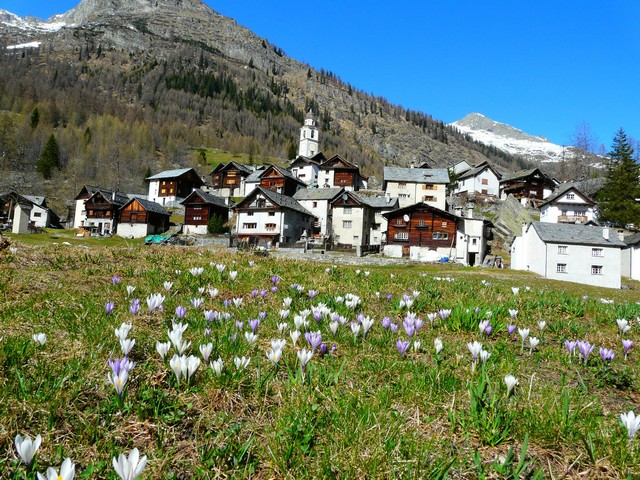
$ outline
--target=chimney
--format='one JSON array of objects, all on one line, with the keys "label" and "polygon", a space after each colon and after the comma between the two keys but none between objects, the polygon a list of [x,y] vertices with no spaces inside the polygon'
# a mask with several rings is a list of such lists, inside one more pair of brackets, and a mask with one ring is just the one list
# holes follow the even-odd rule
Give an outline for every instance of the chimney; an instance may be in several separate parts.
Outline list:
[{"label": "chimney", "polygon": [[387,203],[391,203],[391,198],[389,193],[385,193],[385,198]]},{"label": "chimney", "polygon": [[603,227],[602,233],[605,240],[609,240],[609,233],[610,235],[609,228],[607,227]]},{"label": "chimney", "polygon": [[410,163],[410,168],[413,168],[411,169],[415,168],[415,163],[413,162]]},{"label": "chimney", "polygon": [[473,206],[468,206],[467,209],[467,218],[473,218]]}]

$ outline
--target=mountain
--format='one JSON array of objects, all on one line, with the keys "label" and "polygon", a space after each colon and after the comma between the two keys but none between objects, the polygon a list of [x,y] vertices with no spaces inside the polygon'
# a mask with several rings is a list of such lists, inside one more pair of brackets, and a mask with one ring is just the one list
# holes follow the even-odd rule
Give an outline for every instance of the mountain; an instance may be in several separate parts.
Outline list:
[{"label": "mountain", "polygon": [[[321,130],[321,149],[328,155],[338,154],[357,164],[373,179],[380,178],[383,166],[428,162],[437,167],[446,167],[463,160],[473,164],[489,159],[505,170],[517,170],[529,166],[524,160],[477,141],[425,113],[414,111],[368,94],[343,81],[332,72],[315,69],[287,56],[281,48],[209,8],[201,0],[83,0],[76,8],[47,20],[23,19],[4,11],[0,19],[0,190],[19,187],[26,193],[46,193],[62,199],[73,197],[84,183],[143,193],[146,172],[195,165],[203,175],[212,167],[198,164],[210,148],[250,154],[254,160],[272,156],[286,160],[296,153],[300,126],[309,108],[316,114]],[[58,139],[63,169],[49,180],[35,174],[36,162],[51,133]]]},{"label": "mountain", "polygon": [[554,144],[544,137],[531,135],[509,125],[495,121],[479,113],[472,113],[467,115],[462,119],[448,125],[469,136],[475,140],[494,147],[513,155],[519,155],[535,163],[554,163],[573,158],[574,152],[573,147],[566,147]]}]

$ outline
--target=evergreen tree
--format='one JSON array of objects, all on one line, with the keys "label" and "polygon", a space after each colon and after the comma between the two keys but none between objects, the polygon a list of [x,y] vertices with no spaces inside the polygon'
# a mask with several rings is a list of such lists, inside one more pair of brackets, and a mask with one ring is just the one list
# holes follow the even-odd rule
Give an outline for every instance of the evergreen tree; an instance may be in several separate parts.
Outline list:
[{"label": "evergreen tree", "polygon": [[640,225],[640,203],[636,200],[640,198],[640,167],[633,158],[633,149],[623,129],[619,129],[613,140],[612,149],[610,153],[605,183],[598,195],[599,212],[598,217],[600,221],[622,226],[629,224]]},{"label": "evergreen tree", "polygon": [[40,117],[38,108],[37,106],[32,110],[30,118],[31,128],[34,129],[38,126]]},{"label": "evergreen tree", "polygon": [[225,233],[229,231],[228,227],[225,226],[225,221],[220,215],[214,214],[210,219],[207,226],[208,233],[213,234],[218,234]]},{"label": "evergreen tree", "polygon": [[60,152],[58,144],[53,133],[51,134],[44,148],[36,165],[36,169],[46,179],[50,179],[54,169],[60,169],[61,165],[60,160]]}]

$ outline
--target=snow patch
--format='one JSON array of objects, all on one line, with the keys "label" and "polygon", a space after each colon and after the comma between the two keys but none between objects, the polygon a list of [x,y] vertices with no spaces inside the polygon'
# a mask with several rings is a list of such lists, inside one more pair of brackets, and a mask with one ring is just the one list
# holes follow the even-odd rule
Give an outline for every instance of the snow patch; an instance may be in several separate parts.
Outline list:
[{"label": "snow patch", "polygon": [[35,41],[31,42],[22,44],[7,46],[6,48],[9,50],[17,49],[34,48],[38,48],[41,44],[43,42],[38,41]]}]

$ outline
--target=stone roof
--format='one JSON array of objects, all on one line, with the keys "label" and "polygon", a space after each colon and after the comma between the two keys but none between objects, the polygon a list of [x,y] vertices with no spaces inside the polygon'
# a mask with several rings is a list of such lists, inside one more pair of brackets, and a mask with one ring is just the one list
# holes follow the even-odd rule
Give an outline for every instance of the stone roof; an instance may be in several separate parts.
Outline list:
[{"label": "stone roof", "polygon": [[595,226],[574,224],[549,223],[545,222],[532,222],[531,227],[533,227],[540,238],[546,243],[557,243],[579,245],[584,245],[621,248],[625,248],[625,242],[621,241],[613,229],[609,229],[609,240],[605,239],[603,235],[603,228]]},{"label": "stone roof", "polygon": [[274,204],[281,207],[290,209],[309,216],[316,217],[301,205],[298,201],[293,198],[276,192],[258,185],[253,192],[248,196],[252,196],[258,193],[261,193]]},{"label": "stone roof", "polygon": [[449,177],[448,170],[443,168],[428,169],[396,167],[384,166],[384,182],[393,181],[419,183],[448,184],[450,180]]},{"label": "stone roof", "polygon": [[129,202],[120,209],[125,207],[130,203],[134,201],[138,201],[143,208],[148,212],[156,213],[169,216],[170,214],[164,207],[156,202],[141,198],[132,198]]},{"label": "stone roof", "polygon": [[183,205],[187,203],[187,201],[191,196],[195,194],[199,196],[208,204],[214,205],[222,207],[227,208],[229,207],[223,198],[217,196],[204,191],[202,189],[196,188],[181,202]]},{"label": "stone roof", "polygon": [[624,238],[624,243],[629,246],[636,245],[640,242],[640,233],[635,233],[631,235]]},{"label": "stone roof", "polygon": [[459,175],[459,180],[462,180],[468,178],[474,177],[479,174],[483,171],[488,168],[492,170],[496,175],[499,181],[501,178],[501,174],[486,161],[480,164],[465,171],[461,172],[460,177]]},{"label": "stone roof", "polygon": [[376,196],[378,195],[371,196],[361,195],[357,193],[354,193],[355,196],[365,204],[372,208],[377,209],[397,209],[399,205],[399,199],[396,197]]},{"label": "stone roof", "polygon": [[585,194],[573,183],[566,183],[558,187],[551,196],[547,197],[544,201],[540,206],[547,204],[552,202],[571,190],[575,190],[578,194],[587,199],[587,203],[594,205],[595,203],[589,196]]},{"label": "stone roof", "polygon": [[171,178],[176,178],[181,176],[193,170],[194,174],[199,178],[200,178],[195,171],[191,168],[185,168],[181,169],[177,169],[164,171],[152,176],[146,178],[147,181],[156,180]]},{"label": "stone roof", "polygon": [[307,188],[298,190],[292,197],[296,200],[332,200],[338,196],[342,191],[343,193],[343,188],[339,187],[335,187],[333,188]]}]

